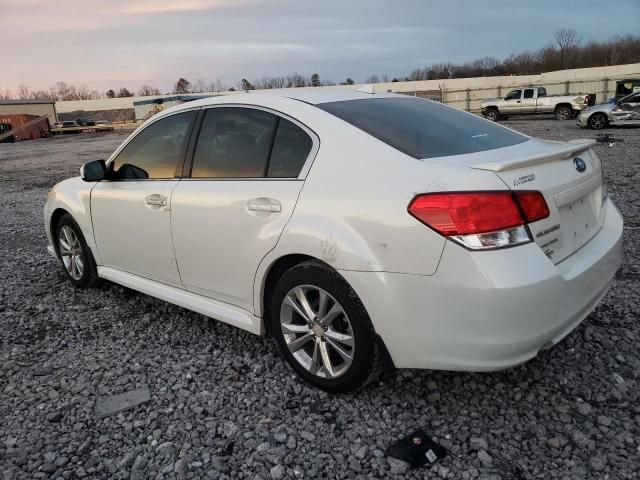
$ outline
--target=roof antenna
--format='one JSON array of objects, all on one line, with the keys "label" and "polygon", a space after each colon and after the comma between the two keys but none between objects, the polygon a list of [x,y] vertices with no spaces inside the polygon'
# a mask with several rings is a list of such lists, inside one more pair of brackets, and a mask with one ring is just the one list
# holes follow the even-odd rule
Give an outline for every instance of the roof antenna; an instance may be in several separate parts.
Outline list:
[{"label": "roof antenna", "polygon": [[370,94],[374,94],[375,92],[375,88],[374,84],[369,84],[371,85],[365,85],[357,89],[358,92]]}]

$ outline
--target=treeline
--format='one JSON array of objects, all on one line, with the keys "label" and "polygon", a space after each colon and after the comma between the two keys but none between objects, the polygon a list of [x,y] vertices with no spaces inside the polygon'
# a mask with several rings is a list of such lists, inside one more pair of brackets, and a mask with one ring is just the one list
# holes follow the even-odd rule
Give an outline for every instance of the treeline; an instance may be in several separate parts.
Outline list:
[{"label": "treeline", "polygon": [[[571,29],[560,29],[554,32],[552,43],[535,51],[527,51],[517,54],[513,54],[502,60],[489,56],[459,65],[448,63],[437,63],[413,70],[408,76],[371,75],[362,80],[366,83],[409,81],[504,75],[527,75],[572,68],[581,68],[636,63],[640,63],[640,36],[633,35],[617,36],[607,41],[601,42],[592,41],[584,42],[579,38],[577,32]],[[228,85],[218,79],[211,81],[201,79],[191,82],[183,77],[178,80],[170,93],[180,94],[263,89],[337,85],[329,80],[321,79],[318,73],[306,76],[295,73],[285,76],[263,77],[250,81],[244,78],[236,85]],[[49,99],[57,101],[123,97],[161,95],[161,89],[150,85],[144,85],[136,91],[123,87],[108,90],[103,93],[88,89],[85,84],[78,87],[64,82],[58,82],[48,90],[32,90],[23,84],[14,92],[0,89],[0,99]],[[353,78],[348,78],[338,84],[343,85],[355,84]]]},{"label": "treeline", "polygon": [[628,35],[615,37],[607,41],[601,42],[592,41],[584,43],[579,39],[575,30],[563,29],[554,32],[554,42],[536,51],[527,51],[517,54],[513,54],[502,60],[492,57],[485,57],[460,65],[448,63],[439,63],[412,71],[405,79],[410,80],[423,80],[506,75],[528,75],[565,69],[582,68],[627,64],[640,62],[640,36]]}]

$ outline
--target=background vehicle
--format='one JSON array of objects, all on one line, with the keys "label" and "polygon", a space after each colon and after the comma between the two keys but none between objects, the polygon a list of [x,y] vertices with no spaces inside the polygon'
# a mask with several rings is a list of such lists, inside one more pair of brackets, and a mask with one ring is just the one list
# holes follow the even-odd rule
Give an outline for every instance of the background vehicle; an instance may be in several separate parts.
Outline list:
[{"label": "background vehicle", "polygon": [[600,162],[589,140],[561,143],[533,139],[457,109],[423,99],[387,93],[375,94],[344,90],[303,90],[215,97],[167,109],[138,128],[109,159],[85,163],[80,176],[58,184],[48,195],[44,214],[50,253],[60,258],[70,282],[85,288],[104,278],[255,333],[273,335],[284,358],[302,379],[334,393],[358,388],[375,378],[386,358],[397,367],[492,371],[523,363],[564,337],[590,313],[607,289],[621,259],[622,219],[604,189]]},{"label": "background vehicle", "polygon": [[85,127],[88,126],[95,126],[96,124],[93,119],[87,118],[79,118],[75,120],[75,121],[77,125]]},{"label": "background vehicle", "polygon": [[585,109],[577,116],[577,124],[584,127],[588,127],[592,129],[601,129],[610,126],[626,125],[630,126],[635,125],[640,125],[640,91],[626,96],[616,101],[614,100]]},{"label": "background vehicle", "polygon": [[595,95],[547,95],[545,87],[538,87],[530,86],[512,90],[503,99],[488,99],[481,102],[482,114],[489,120],[496,121],[508,115],[531,114],[545,114],[554,113],[559,120],[570,120],[574,115],[595,101]]}]

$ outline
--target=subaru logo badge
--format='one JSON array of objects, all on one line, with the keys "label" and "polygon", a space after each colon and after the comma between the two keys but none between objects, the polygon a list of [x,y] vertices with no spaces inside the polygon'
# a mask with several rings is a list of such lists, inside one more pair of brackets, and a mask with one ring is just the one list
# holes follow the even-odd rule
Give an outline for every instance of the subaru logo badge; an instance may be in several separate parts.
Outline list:
[{"label": "subaru logo badge", "polygon": [[587,168],[585,161],[578,157],[575,157],[573,161],[575,167],[577,171],[581,173],[585,171]]}]

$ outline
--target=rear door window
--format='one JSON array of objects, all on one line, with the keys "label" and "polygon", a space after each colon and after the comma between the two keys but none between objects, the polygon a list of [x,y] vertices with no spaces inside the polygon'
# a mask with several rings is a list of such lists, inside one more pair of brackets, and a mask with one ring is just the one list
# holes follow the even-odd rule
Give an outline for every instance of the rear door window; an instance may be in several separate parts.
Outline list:
[{"label": "rear door window", "polygon": [[394,98],[376,98],[333,102],[318,104],[318,107],[355,126],[400,151],[418,159],[464,154],[506,147],[527,141],[528,137],[524,136],[472,114],[431,101],[414,97]]},{"label": "rear door window", "polygon": [[191,178],[263,178],[266,173],[269,154],[278,118],[273,114],[255,109],[236,107],[221,107],[208,109],[202,123],[195,152],[191,174]]},{"label": "rear door window", "polygon": [[268,177],[277,178],[297,178],[312,148],[313,144],[312,140],[308,134],[301,128],[290,121],[280,117],[277,130],[274,140],[268,170]]}]

